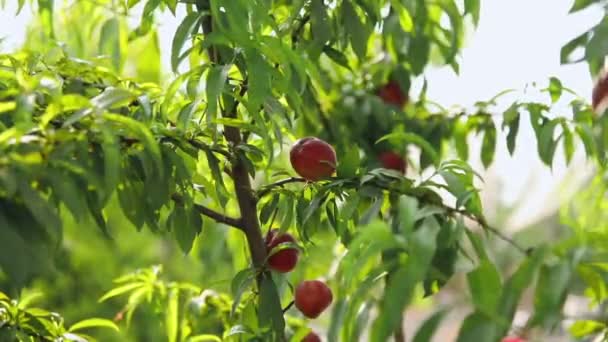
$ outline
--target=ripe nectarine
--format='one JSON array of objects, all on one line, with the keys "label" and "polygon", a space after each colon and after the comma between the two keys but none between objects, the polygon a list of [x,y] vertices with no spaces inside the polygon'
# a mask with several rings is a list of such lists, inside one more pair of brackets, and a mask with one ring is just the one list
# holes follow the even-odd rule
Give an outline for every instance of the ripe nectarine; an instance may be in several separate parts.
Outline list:
[{"label": "ripe nectarine", "polygon": [[290,152],[290,160],[293,168],[300,176],[309,181],[315,181],[329,177],[334,173],[337,161],[335,152],[332,146],[322,140],[315,137],[307,137],[297,140]]},{"label": "ripe nectarine", "polygon": [[409,98],[408,94],[404,93],[400,86],[398,82],[391,80],[386,84],[382,86],[377,90],[377,94],[385,103],[393,105],[401,108],[408,102]]},{"label": "ripe nectarine", "polygon": [[321,340],[319,336],[315,333],[311,331],[311,332],[302,339],[302,342],[321,342]]},{"label": "ripe nectarine", "polygon": [[313,280],[311,281],[302,281],[297,287],[295,291],[295,305],[303,315],[309,318],[316,318],[331,304],[333,297],[331,290],[324,282],[317,280]]},{"label": "ripe nectarine", "polygon": [[380,153],[378,158],[384,168],[389,169],[400,171],[401,173],[405,173],[406,169],[406,163],[404,159],[397,153],[390,151]]},{"label": "ripe nectarine", "polygon": [[[268,258],[268,266],[275,271],[282,273],[286,273],[292,271],[297,264],[299,251],[295,248],[290,247],[290,248],[281,249]],[[278,245],[285,242],[291,242],[295,243],[295,238],[291,235],[287,233],[279,234],[277,229],[269,231],[266,237],[266,242],[267,252],[269,253]]]}]

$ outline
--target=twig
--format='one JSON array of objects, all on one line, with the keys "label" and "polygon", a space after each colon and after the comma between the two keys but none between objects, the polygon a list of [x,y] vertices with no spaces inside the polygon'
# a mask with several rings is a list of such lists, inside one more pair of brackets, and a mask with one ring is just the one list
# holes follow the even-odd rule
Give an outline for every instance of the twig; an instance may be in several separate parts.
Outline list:
[{"label": "twig", "polygon": [[302,31],[304,27],[308,22],[311,18],[310,14],[305,14],[300,21],[300,23],[292,33],[291,38],[292,46],[293,48],[297,44],[300,37]]},{"label": "twig", "polygon": [[292,183],[298,183],[306,182],[306,180],[302,178],[294,177],[289,177],[291,178],[284,179],[267,185],[263,187],[259,190],[257,195],[259,199],[260,198],[263,197],[269,193],[273,188],[277,187],[281,187],[287,184]]},{"label": "twig", "polygon": [[295,303],[296,302],[292,301],[283,309],[283,313],[286,313]]},{"label": "twig", "polygon": [[487,223],[484,218],[475,215],[464,210],[453,208],[448,206],[442,205],[442,207],[452,214],[458,214],[462,216],[466,217],[478,223],[481,227],[497,236],[497,237],[513,246],[520,252],[525,255],[529,255],[530,249],[525,248],[521,246],[516,242],[512,239],[501,232],[501,231]]},{"label": "twig", "polygon": [[[241,219],[238,219],[224,215],[214,210],[198,204],[193,204],[194,209],[196,209],[199,213],[212,219],[219,223],[222,223],[233,227],[242,230],[243,225]],[[183,205],[184,201],[182,196],[178,194],[173,194],[171,197],[173,201],[174,201],[178,204]]]}]

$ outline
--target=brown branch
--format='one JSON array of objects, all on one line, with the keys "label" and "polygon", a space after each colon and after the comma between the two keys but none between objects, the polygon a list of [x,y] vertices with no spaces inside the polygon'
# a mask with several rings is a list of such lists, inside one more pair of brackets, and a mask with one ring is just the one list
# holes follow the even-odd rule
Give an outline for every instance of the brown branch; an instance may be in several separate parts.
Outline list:
[{"label": "brown branch", "polygon": [[[246,237],[252,263],[254,268],[260,271],[255,278],[260,289],[266,281],[273,281],[270,273],[264,269],[267,255],[266,245],[262,233],[258,216],[257,207],[257,201],[251,183],[247,167],[242,158],[236,157],[232,159],[231,177],[233,181],[238,205],[241,217],[241,228]],[[243,142],[240,128],[231,126],[225,126],[223,134],[225,138],[233,148],[237,147]],[[213,29],[213,17],[210,15],[204,17],[201,27],[204,35],[209,35]],[[221,64],[222,62],[217,50],[212,44],[208,49],[209,58],[212,63]],[[226,118],[235,118],[237,115],[238,100],[233,107],[229,110],[222,108],[221,115]],[[278,293],[269,293],[267,292],[263,295],[273,297],[272,302],[278,303],[278,307],[273,309],[280,310],[280,297]],[[197,5],[197,10],[202,12],[209,9],[209,2],[205,1]],[[276,331],[279,341],[286,340],[284,331]],[[247,87],[242,87],[240,93],[245,96]],[[286,324],[281,316],[282,325]]]},{"label": "brown branch", "polygon": [[[243,229],[243,225],[242,220],[224,215],[214,210],[199,204],[193,204],[193,208],[199,212],[200,214],[208,217],[216,221],[216,222],[225,224],[241,230]],[[173,194],[171,197],[173,201],[180,205],[183,205],[184,201],[182,196],[178,194]]]}]

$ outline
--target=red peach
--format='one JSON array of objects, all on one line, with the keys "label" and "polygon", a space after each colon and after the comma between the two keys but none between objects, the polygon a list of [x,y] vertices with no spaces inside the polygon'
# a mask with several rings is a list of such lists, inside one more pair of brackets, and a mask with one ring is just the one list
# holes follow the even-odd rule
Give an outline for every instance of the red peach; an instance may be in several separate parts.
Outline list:
[{"label": "red peach", "polygon": [[396,153],[391,151],[386,151],[388,152],[383,152],[379,155],[379,159],[381,163],[384,168],[389,169],[400,171],[401,173],[405,173],[406,169],[406,163],[404,159],[400,155]]},{"label": "red peach", "polygon": [[313,137],[306,137],[296,141],[290,152],[290,160],[293,168],[300,176],[309,181],[315,181],[329,177],[334,173],[336,166],[337,160],[335,152],[332,146],[320,139]]},{"label": "red peach", "polygon": [[[297,264],[299,251],[295,248],[290,247],[290,248],[281,249],[268,258],[268,266],[275,271],[282,273],[286,273],[292,271]],[[291,235],[287,233],[282,234],[278,234],[279,230],[276,229],[269,231],[266,237],[266,242],[267,252],[269,253],[277,246],[282,243],[287,242],[295,243],[295,238]]]},{"label": "red peach", "polygon": [[315,333],[311,331],[311,332],[302,339],[302,342],[321,342],[321,340],[319,336]]},{"label": "red peach", "polygon": [[395,81],[390,80],[387,84],[382,86],[377,90],[377,94],[385,103],[397,106],[397,107],[401,108],[408,102],[409,98],[408,94],[404,93],[401,88],[399,84]]},{"label": "red peach", "polygon": [[502,339],[502,342],[525,342],[525,340],[519,337],[506,337]]},{"label": "red peach", "polygon": [[295,305],[303,315],[309,318],[316,318],[331,304],[333,297],[331,290],[324,282],[317,280],[313,280],[311,281],[302,281],[297,287],[295,291]]}]

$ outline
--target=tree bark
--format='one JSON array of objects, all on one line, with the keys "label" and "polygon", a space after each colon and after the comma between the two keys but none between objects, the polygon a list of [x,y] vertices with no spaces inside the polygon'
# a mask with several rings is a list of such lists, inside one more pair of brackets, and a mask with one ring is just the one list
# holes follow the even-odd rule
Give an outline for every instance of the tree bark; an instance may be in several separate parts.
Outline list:
[{"label": "tree bark", "polygon": [[[240,216],[241,229],[245,234],[250,253],[253,266],[256,270],[263,270],[257,274],[256,281],[260,289],[264,280],[270,278],[271,274],[266,270],[263,269],[267,256],[267,252],[258,217],[257,206],[257,198],[252,186],[246,165],[238,155],[233,155],[232,166],[230,173],[234,184],[236,195],[241,217]],[[209,13],[209,1],[202,1],[197,4],[197,9],[202,12],[208,12],[202,19],[201,27],[204,34],[209,34],[213,29],[213,19]],[[242,133],[238,127],[225,126],[223,134],[227,141],[234,147],[242,143]],[[221,57],[218,50],[212,45],[208,48],[208,52],[211,62],[218,64],[222,63]],[[221,112],[223,117],[230,118],[237,118],[238,101],[237,99],[233,107],[229,109],[223,108]],[[284,331],[277,331],[278,341],[285,341]],[[279,293],[272,294],[278,297],[273,302],[278,303],[279,307],[274,309],[281,311]],[[244,96],[247,88],[244,83],[239,95]]]}]

